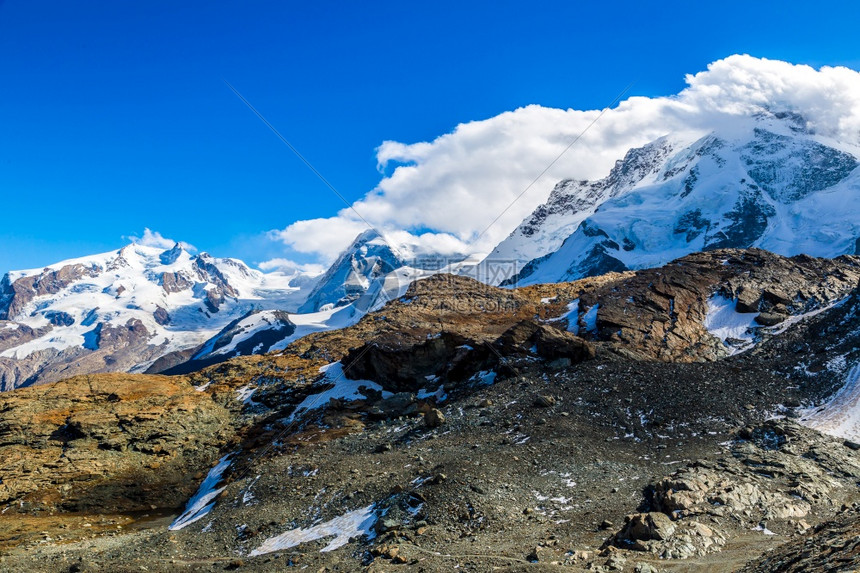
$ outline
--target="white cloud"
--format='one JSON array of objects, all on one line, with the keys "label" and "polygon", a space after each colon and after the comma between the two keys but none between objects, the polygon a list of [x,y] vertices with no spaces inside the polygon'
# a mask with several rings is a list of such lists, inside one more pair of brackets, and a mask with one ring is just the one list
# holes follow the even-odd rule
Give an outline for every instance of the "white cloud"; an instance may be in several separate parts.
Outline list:
[{"label": "white cloud", "polygon": [[262,262],[257,265],[261,270],[268,272],[278,271],[287,275],[300,274],[298,273],[314,276],[324,273],[326,269],[324,265],[313,263],[302,264],[285,258],[275,258]]},{"label": "white cloud", "polygon": [[[178,241],[162,236],[160,232],[145,228],[142,236],[131,235],[124,238],[134,243],[144,246],[162,249],[171,249]],[[197,250],[194,246],[188,243],[179,241],[180,246],[188,251],[193,252]]]},{"label": "white cloud", "polygon": [[[487,252],[508,235],[547,196],[555,183],[564,178],[591,179],[603,177],[625,152],[673,131],[706,131],[727,125],[733,117],[758,112],[765,108],[800,112],[820,136],[836,138],[860,146],[860,72],[840,67],[815,68],[738,54],[710,64],[707,70],[686,77],[688,87],[675,96],[653,98],[631,97],[605,113],[558,162],[482,236],[478,236],[499,216],[551,161],[601,113],[597,111],[564,110],[531,105],[487,119],[459,125],[454,131],[427,142],[408,144],[387,140],[376,151],[381,172],[393,166],[394,170],[353,207],[369,222],[393,239],[410,244],[416,250]],[[297,222],[270,235],[301,253],[315,253],[323,261],[330,261],[368,226],[349,209],[343,209],[335,217]]]}]

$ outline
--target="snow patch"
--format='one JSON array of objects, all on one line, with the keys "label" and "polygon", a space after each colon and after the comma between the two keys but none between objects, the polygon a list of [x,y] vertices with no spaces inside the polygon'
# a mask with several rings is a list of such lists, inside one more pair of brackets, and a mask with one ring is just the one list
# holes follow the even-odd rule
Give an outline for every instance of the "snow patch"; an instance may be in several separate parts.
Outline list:
[{"label": "snow patch", "polygon": [[[579,299],[575,299],[567,305],[568,310],[560,319],[566,319],[568,325],[567,330],[575,335],[579,335],[579,307],[580,303]],[[596,322],[596,311],[595,309],[594,318]]]},{"label": "snow patch", "polygon": [[421,388],[417,394],[417,398],[420,399],[434,398],[437,403],[439,403],[447,399],[447,395],[444,390],[444,386],[440,385],[435,391],[430,391],[425,388]]},{"label": "snow patch", "polygon": [[296,408],[290,416],[286,419],[286,423],[291,423],[300,415],[327,405],[330,399],[358,400],[367,397],[361,392],[361,387],[381,391],[384,398],[391,397],[392,393],[383,390],[379,384],[366,380],[352,380],[345,377],[342,364],[338,361],[321,367],[320,372],[325,374],[324,378],[315,384],[317,386],[332,385],[331,387],[320,392],[308,395]]},{"label": "snow patch", "polygon": [[371,538],[375,536],[372,528],[378,518],[374,505],[370,505],[363,508],[357,509],[319,524],[306,529],[298,528],[268,539],[259,547],[250,553],[251,557],[291,548],[298,545],[330,537],[335,537],[320,552],[328,552],[346,545],[351,538],[359,537],[365,535]]},{"label": "snow patch", "polygon": [[704,324],[707,331],[714,336],[718,338],[724,343],[729,339],[743,340],[751,343],[755,339],[750,329],[758,327],[755,319],[759,313],[741,313],[737,311],[737,301],[721,295],[714,295],[708,301],[708,309]]},{"label": "snow patch", "polygon": [[257,388],[246,385],[236,390],[236,399],[246,404],[252,403],[252,395],[256,392]]},{"label": "snow patch", "polygon": [[844,386],[823,406],[808,408],[802,411],[800,422],[804,425],[824,433],[834,436],[854,441],[860,441],[860,364],[857,364],[848,372]]},{"label": "snow patch", "polygon": [[481,371],[472,376],[471,380],[477,381],[481,384],[488,386],[494,384],[497,374],[493,371]]},{"label": "snow patch", "polygon": [[[583,321],[587,332],[597,332],[597,317],[600,304],[596,304],[588,309],[588,310],[583,317]],[[578,299],[577,302],[577,313],[578,311]],[[578,332],[574,333],[578,335]]]},{"label": "snow patch", "polygon": [[217,487],[222,481],[222,476],[232,463],[229,459],[232,454],[228,454],[220,459],[217,465],[211,469],[193,497],[187,502],[185,511],[172,522],[168,529],[173,531],[178,530],[202,518],[210,512],[215,504],[215,499],[227,486]]}]

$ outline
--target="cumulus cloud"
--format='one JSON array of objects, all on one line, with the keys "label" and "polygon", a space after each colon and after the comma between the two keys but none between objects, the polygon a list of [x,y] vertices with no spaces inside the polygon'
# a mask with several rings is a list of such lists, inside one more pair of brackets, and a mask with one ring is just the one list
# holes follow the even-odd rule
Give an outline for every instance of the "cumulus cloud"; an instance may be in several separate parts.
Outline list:
[{"label": "cumulus cloud", "polygon": [[[488,252],[510,233],[535,207],[545,200],[555,183],[564,178],[587,179],[602,178],[627,150],[673,132],[703,133],[731,123],[732,118],[766,110],[801,113],[818,135],[860,146],[860,72],[841,67],[813,67],[737,54],[710,64],[706,70],[686,77],[687,87],[676,95],[656,98],[632,97],[604,113],[591,129],[587,127],[601,114],[600,110],[564,110],[531,105],[484,120],[458,125],[453,131],[428,142],[408,144],[387,140],[376,150],[379,169],[384,175],[376,187],[353,205],[360,215],[387,236],[417,251],[462,252]],[[330,261],[368,226],[348,208],[331,217],[297,222],[269,235],[299,252],[316,254],[323,261]],[[582,137],[532,186],[534,179],[577,137]]]},{"label": "cumulus cloud", "polygon": [[[131,235],[124,238],[135,244],[143,246],[164,249],[171,249],[178,241],[164,237],[160,232],[145,228],[143,234],[139,237],[135,235]],[[197,250],[194,246],[188,243],[179,241],[179,243],[185,250],[193,252]]]}]

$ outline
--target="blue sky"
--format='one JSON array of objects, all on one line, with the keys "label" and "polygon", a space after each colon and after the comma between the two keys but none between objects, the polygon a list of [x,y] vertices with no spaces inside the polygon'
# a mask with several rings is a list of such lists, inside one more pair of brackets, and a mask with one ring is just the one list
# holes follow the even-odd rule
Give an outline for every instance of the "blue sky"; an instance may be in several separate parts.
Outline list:
[{"label": "blue sky", "polygon": [[528,104],[577,109],[603,108],[627,83],[636,82],[628,95],[670,95],[684,88],[684,74],[702,71],[708,63],[736,52],[812,65],[843,65],[860,70],[860,43],[855,32],[860,13],[857,3],[818,1],[813,9],[801,2],[723,2],[716,5],[684,2],[420,2],[104,2],[80,1],[5,0],[0,2],[0,188],[3,216],[0,222],[0,271],[40,266],[66,258],[114,249],[147,227],[220,256],[235,256],[254,263],[278,256],[298,257],[264,234],[298,220],[331,216],[344,205],[251,114],[222,82],[229,80],[351,201],[361,198],[380,181],[374,150],[386,139],[409,143],[430,140],[467,121],[484,119]]}]

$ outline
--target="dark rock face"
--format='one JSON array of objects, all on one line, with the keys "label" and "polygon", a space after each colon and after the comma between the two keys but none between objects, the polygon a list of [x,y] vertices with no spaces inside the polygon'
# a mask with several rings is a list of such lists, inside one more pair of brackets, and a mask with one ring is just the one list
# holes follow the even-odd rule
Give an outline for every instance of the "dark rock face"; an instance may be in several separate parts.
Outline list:
[{"label": "dark rock face", "polygon": [[706,238],[705,250],[731,248],[743,248],[752,244],[763,235],[768,225],[768,219],[776,214],[775,210],[760,198],[749,192],[740,198],[732,210],[727,213],[724,217],[732,223],[714,235]]},{"label": "dark rock face", "polygon": [[84,277],[95,277],[102,270],[98,267],[79,264],[65,266],[57,270],[46,270],[38,275],[23,277],[11,283],[7,274],[0,285],[0,319],[7,320],[18,315],[26,305],[30,301],[37,296],[49,294],[55,294],[72,283]]},{"label": "dark rock face", "polygon": [[145,341],[149,338],[150,334],[142,322],[137,319],[130,319],[124,326],[118,327],[113,327],[100,322],[96,329],[96,348],[118,348],[135,345]]},{"label": "dark rock face", "polygon": [[611,251],[618,251],[619,248],[616,242],[609,240],[600,243],[592,248],[588,255],[577,268],[577,276],[588,277],[600,276],[612,272],[622,272],[627,270],[626,265],[616,258],[611,255]]},{"label": "dark rock face", "polygon": [[166,293],[180,292],[191,288],[194,284],[194,282],[180,273],[170,272],[166,272],[161,274],[161,281],[162,287]]},{"label": "dark rock face", "polygon": [[[858,166],[858,161],[851,155],[812,141],[797,142],[790,137],[773,133],[758,127],[755,131],[755,139],[743,148],[741,158],[746,164],[748,173],[773,199],[784,202],[793,201],[807,196],[812,193],[825,189],[839,182]],[[782,154],[787,152],[789,156],[787,162]]]},{"label": "dark rock face", "polygon": [[438,377],[444,379],[461,381],[481,370],[487,370],[498,364],[498,357],[486,345],[450,332],[443,332],[436,336],[418,343],[404,343],[396,339],[379,339],[351,351],[341,360],[348,378],[374,380],[386,390],[394,392],[415,392],[430,385],[428,378]]},{"label": "dark rock face", "polygon": [[224,297],[222,293],[216,289],[212,289],[207,291],[204,299],[204,303],[207,309],[213,314],[218,312],[220,306],[224,301]]},{"label": "dark rock face", "polygon": [[169,314],[165,309],[160,306],[157,306],[156,310],[153,314],[155,320],[157,324],[164,326],[170,324],[170,318]]},{"label": "dark rock face", "polygon": [[[38,329],[34,329],[24,324],[10,323],[4,323],[5,328],[0,328],[0,349],[4,349],[9,348],[36,338],[45,334],[51,330],[51,326]],[[10,324],[13,328],[6,326]]]},{"label": "dark rock face", "polygon": [[685,213],[679,218],[676,226],[673,231],[677,234],[685,234],[686,242],[691,242],[710,228],[710,222],[702,217],[702,213],[700,209],[696,209]]},{"label": "dark rock face", "polygon": [[573,363],[581,362],[595,357],[595,350],[593,345],[569,332],[557,328],[527,320],[519,323],[504,333],[493,345],[501,353],[507,356],[519,354],[528,354],[533,348],[537,355],[547,360],[568,359]]},{"label": "dark rock face", "polygon": [[[238,297],[238,293],[232,285],[230,285],[227,279],[221,271],[214,263],[211,257],[207,253],[202,253],[194,259],[194,266],[201,278],[205,278],[210,282],[215,285],[215,289],[220,297],[229,297],[234,298]],[[243,273],[247,272],[243,265],[235,264]]]},{"label": "dark rock face", "polygon": [[407,343],[401,340],[378,339],[350,351],[342,360],[347,378],[368,379],[380,383],[384,389],[395,392],[409,391],[414,392],[432,385],[430,379],[455,382],[461,382],[469,379],[479,372],[508,366],[508,357],[530,355],[532,351],[545,360],[566,359],[568,365],[595,357],[595,349],[590,343],[565,331],[531,321],[521,321],[492,343],[481,342],[446,331],[418,343]]},{"label": "dark rock face", "polygon": [[57,326],[68,326],[73,325],[75,321],[74,318],[67,313],[59,311],[50,311],[45,313],[45,318],[47,318],[52,325]]}]

